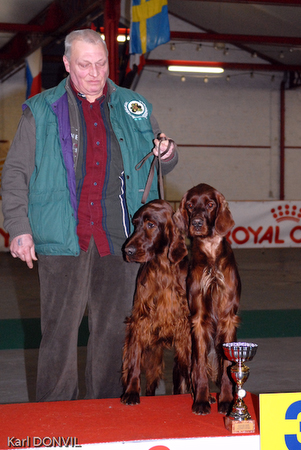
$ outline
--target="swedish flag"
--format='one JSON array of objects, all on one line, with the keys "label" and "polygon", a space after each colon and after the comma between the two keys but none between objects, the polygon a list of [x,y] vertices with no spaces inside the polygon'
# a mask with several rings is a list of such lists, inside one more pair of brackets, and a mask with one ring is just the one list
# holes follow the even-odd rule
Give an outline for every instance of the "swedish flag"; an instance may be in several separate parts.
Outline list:
[{"label": "swedish flag", "polygon": [[132,0],[132,18],[130,34],[130,54],[143,54],[152,50],[158,46],[170,41],[170,32],[168,16],[167,0]]}]

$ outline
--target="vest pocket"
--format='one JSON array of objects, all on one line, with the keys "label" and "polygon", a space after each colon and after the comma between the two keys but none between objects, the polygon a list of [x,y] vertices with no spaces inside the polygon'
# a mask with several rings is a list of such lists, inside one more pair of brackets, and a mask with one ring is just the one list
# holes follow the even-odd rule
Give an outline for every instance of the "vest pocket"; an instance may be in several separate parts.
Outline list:
[{"label": "vest pocket", "polygon": [[69,253],[70,247],[74,244],[75,232],[75,221],[73,215],[73,211],[68,196],[63,190],[49,194],[45,193],[35,194],[30,194],[29,199],[29,209],[28,214],[35,244],[38,253],[40,245],[44,248],[49,248],[49,254],[59,252],[62,254]]}]

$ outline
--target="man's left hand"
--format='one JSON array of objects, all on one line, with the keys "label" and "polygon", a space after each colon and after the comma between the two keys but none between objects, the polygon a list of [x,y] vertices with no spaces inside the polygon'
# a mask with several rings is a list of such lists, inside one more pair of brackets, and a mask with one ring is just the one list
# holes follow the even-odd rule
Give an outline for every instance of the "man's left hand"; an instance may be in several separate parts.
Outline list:
[{"label": "man's left hand", "polygon": [[[164,133],[160,133],[160,138],[166,138],[160,141],[157,137],[154,141],[155,147],[153,148],[153,152],[155,156],[158,156],[159,150],[159,143],[160,145],[160,154],[164,153],[166,150],[169,144],[170,143],[168,139],[169,139]],[[162,160],[165,160],[170,159],[173,154],[175,150],[175,144],[172,142],[168,151],[165,155],[162,156]]]}]

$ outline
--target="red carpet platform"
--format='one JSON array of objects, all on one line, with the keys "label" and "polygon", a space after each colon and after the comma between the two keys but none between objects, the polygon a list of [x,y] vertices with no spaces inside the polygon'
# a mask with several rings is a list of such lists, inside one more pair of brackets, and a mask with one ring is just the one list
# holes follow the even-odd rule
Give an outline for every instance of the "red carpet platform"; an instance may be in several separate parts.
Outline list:
[{"label": "red carpet platform", "polygon": [[19,448],[58,448],[107,449],[155,450],[198,449],[206,450],[242,448],[246,450],[260,450],[260,440],[258,426],[259,414],[258,397],[248,393],[245,400],[252,418],[256,421],[255,434],[231,435],[224,426],[224,416],[218,414],[216,404],[212,406],[212,414],[205,416],[198,416],[191,413],[192,400],[190,395],[142,397],[140,405],[134,406],[126,406],[120,403],[120,399],[86,400],[63,402],[35,403],[0,405],[0,421],[1,425],[0,440],[0,449]]}]

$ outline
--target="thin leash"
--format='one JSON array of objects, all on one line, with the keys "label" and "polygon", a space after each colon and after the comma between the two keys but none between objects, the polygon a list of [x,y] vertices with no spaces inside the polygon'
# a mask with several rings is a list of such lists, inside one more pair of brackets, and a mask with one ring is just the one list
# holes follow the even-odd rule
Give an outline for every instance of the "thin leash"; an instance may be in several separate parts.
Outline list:
[{"label": "thin leash", "polygon": [[[154,156],[150,169],[148,177],[142,198],[141,203],[145,204],[148,197],[153,180],[155,172],[156,164],[157,159],[158,161],[158,179],[159,187],[160,199],[164,200],[164,192],[163,179],[161,163],[161,157],[168,153],[170,149],[171,145],[175,145],[174,141],[165,137],[158,137],[159,142],[158,149],[158,156],[155,156],[152,151],[147,154],[135,167],[136,170],[140,170],[143,165],[149,157]],[[164,152],[160,153],[160,149],[162,142],[168,140],[168,146]]]}]

